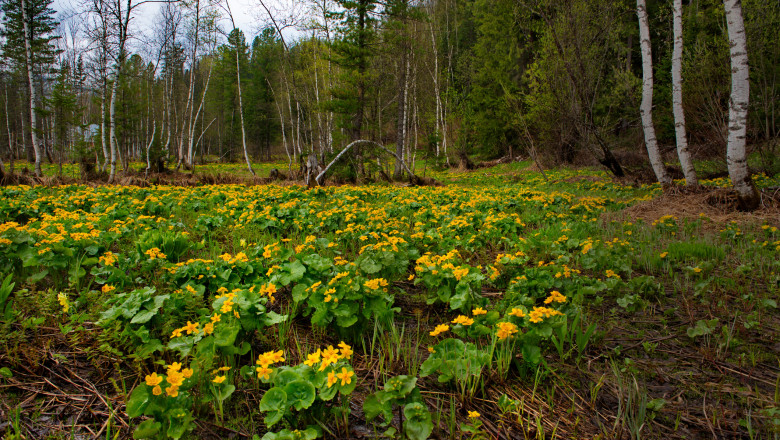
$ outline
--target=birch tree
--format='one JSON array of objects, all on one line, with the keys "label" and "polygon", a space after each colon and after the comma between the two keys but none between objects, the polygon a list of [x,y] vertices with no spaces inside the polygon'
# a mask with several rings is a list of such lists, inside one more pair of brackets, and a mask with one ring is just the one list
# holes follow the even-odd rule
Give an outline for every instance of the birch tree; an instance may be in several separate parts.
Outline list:
[{"label": "birch tree", "polygon": [[239,112],[242,136],[242,141],[244,156],[249,172],[254,176],[256,175],[252,167],[247,149],[246,138],[246,133],[244,117],[240,69],[239,46],[241,42],[238,37],[243,38],[243,34],[238,33],[228,0],[224,0],[224,9],[227,13],[232,25],[233,32],[237,37],[235,50],[236,64],[236,71],[237,89],[239,105]]},{"label": "birch tree", "polygon": [[652,58],[651,45],[646,4],[645,0],[637,0],[637,13],[639,22],[643,77],[642,99],[640,110],[646,147],[653,170],[657,179],[664,187],[672,184],[672,180],[667,172],[661,155],[658,146],[652,117],[653,83]]},{"label": "birch tree", "polygon": [[746,146],[747,130],[747,120],[749,104],[749,72],[747,46],[741,0],[724,0],[728,33],[730,44],[731,76],[732,80],[729,107],[729,117],[727,151],[727,164],[730,178],[736,191],[742,208],[746,210],[754,210],[759,206],[760,197],[753,183],[747,164]]},{"label": "birch tree", "polygon": [[45,67],[54,62],[55,51],[51,41],[55,39],[51,34],[58,24],[52,17],[54,12],[49,8],[50,0],[10,0],[3,3],[2,7],[3,17],[3,25],[0,29],[0,35],[5,38],[3,49],[5,57],[9,58],[26,73],[28,91],[30,119],[30,138],[34,152],[35,168],[35,176],[42,176],[41,164],[44,151],[39,136],[39,86],[35,80],[36,72],[46,71]]},{"label": "birch tree", "polygon": [[685,178],[687,186],[692,187],[698,186],[698,180],[688,147],[687,136],[684,111],[682,103],[682,66],[683,44],[682,21],[682,0],[674,0],[673,23],[673,33],[674,37],[672,61],[672,100],[677,150],[678,156]]}]

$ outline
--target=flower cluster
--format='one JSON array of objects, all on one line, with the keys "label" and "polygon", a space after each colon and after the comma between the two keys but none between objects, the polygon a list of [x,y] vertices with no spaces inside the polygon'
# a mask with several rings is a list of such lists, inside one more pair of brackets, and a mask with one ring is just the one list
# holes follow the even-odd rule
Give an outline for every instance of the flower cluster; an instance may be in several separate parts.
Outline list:
[{"label": "flower cluster", "polygon": [[273,370],[270,366],[276,363],[283,362],[285,361],[284,355],[282,350],[276,351],[271,350],[260,355],[255,363],[258,365],[255,369],[259,377],[265,380],[268,380]]},{"label": "flower cluster", "polygon": [[193,370],[189,368],[182,369],[182,363],[175,362],[167,366],[166,375],[162,376],[159,375],[155,372],[145,377],[145,381],[146,385],[153,387],[152,392],[155,396],[161,395],[163,391],[161,385],[164,380],[170,385],[165,388],[166,394],[170,397],[174,398],[178,396],[179,392],[179,388],[183,385],[185,379],[190,378],[193,374]]},{"label": "flower cluster", "polygon": [[150,260],[161,259],[166,259],[167,257],[160,249],[156,247],[152,247],[143,253],[148,256]]}]

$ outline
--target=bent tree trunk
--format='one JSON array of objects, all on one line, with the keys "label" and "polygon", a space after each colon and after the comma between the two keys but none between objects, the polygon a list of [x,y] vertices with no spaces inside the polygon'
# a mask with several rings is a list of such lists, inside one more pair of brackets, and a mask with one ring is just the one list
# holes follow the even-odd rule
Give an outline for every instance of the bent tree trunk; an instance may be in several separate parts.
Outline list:
[{"label": "bent tree trunk", "polygon": [[729,107],[729,119],[727,153],[727,162],[729,174],[743,210],[754,210],[759,206],[760,197],[754,185],[747,165],[746,146],[748,108],[749,104],[749,71],[745,30],[741,4],[741,0],[724,0],[730,46],[730,54],[732,73],[732,86]]},{"label": "bent tree trunk", "polygon": [[672,90],[673,112],[675,123],[675,129],[677,150],[678,156],[686,181],[686,185],[690,187],[694,187],[698,186],[698,181],[696,173],[688,148],[686,128],[684,111],[682,103],[682,63],[683,45],[682,22],[682,0],[674,0],[673,28],[674,40],[672,60],[672,78],[673,86]]},{"label": "bent tree trunk", "polygon": [[664,187],[670,185],[672,181],[667,172],[661,155],[658,146],[652,116],[653,81],[652,58],[651,46],[649,29],[646,6],[645,0],[637,0],[637,13],[639,22],[643,77],[643,86],[642,99],[640,110],[646,147],[650,161],[657,179]]}]

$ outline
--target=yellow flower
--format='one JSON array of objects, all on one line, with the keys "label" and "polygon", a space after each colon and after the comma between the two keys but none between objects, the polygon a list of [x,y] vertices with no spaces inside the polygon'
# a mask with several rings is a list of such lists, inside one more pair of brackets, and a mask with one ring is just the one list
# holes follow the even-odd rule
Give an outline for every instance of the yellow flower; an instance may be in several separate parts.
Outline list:
[{"label": "yellow flower", "polygon": [[463,277],[469,273],[469,269],[466,267],[461,267],[453,270],[453,274],[457,281],[460,281]]},{"label": "yellow flower", "polygon": [[452,320],[451,322],[455,324],[460,324],[465,326],[469,326],[473,324],[474,320],[464,315],[459,315],[459,316]]},{"label": "yellow flower", "polygon": [[177,371],[181,370],[182,364],[178,362],[174,362],[167,367],[169,373],[169,375],[171,371]]},{"label": "yellow flower", "polygon": [[307,360],[303,362],[310,367],[314,367],[313,366],[321,361],[321,350],[318,349],[317,352],[312,353],[307,356]]},{"label": "yellow flower", "polygon": [[663,259],[667,257],[668,256],[668,252],[664,252],[660,254],[660,258]]},{"label": "yellow flower", "polygon": [[162,389],[159,385],[155,385],[152,391],[153,393],[153,395],[158,396],[162,394]]},{"label": "yellow flower", "polygon": [[545,299],[544,303],[549,304],[553,302],[557,302],[562,303],[566,302],[566,297],[559,292],[560,291],[555,291],[555,290],[551,292],[549,297]]},{"label": "yellow flower", "polygon": [[327,385],[330,389],[334,384],[338,382],[337,376],[335,372],[334,374],[332,371],[328,373],[327,380]]},{"label": "yellow flower", "polygon": [[103,293],[108,293],[116,289],[115,288],[115,287],[111,285],[107,284],[106,284],[101,289]]},{"label": "yellow flower", "polygon": [[216,384],[220,384],[224,382],[226,380],[226,376],[222,375],[224,376],[217,376],[211,381]]},{"label": "yellow flower", "polygon": [[172,385],[177,387],[182,385],[184,380],[184,375],[181,373],[177,371],[169,371],[167,378],[168,383]]},{"label": "yellow flower", "polygon": [[181,371],[182,375],[186,378],[190,378],[193,374],[193,370],[189,368],[186,368]]},{"label": "yellow flower", "polygon": [[478,307],[472,311],[472,314],[475,316],[487,314],[487,311],[485,310],[481,307]]},{"label": "yellow flower", "polygon": [[166,388],[166,392],[169,396],[174,398],[178,396],[178,386],[171,386]]},{"label": "yellow flower", "polygon": [[146,384],[149,386],[156,386],[160,384],[163,380],[163,377],[156,374],[158,373],[154,372],[150,375],[147,375],[145,378]]},{"label": "yellow flower", "polygon": [[286,361],[283,354],[283,350],[278,350],[280,351],[274,352],[272,350],[271,355],[272,363],[282,362]]},{"label": "yellow flower", "polygon": [[346,367],[342,367],[342,372],[337,374],[338,379],[341,379],[341,386],[344,386],[350,384],[352,380],[351,379],[354,374],[352,371],[348,371]]},{"label": "yellow flower", "polygon": [[338,362],[339,354],[338,350],[334,349],[330,344],[322,353],[322,364],[319,371],[323,371],[327,366]]},{"label": "yellow flower", "polygon": [[479,412],[475,411],[468,411],[468,418],[475,419],[480,417],[481,415]]},{"label": "yellow flower", "polygon": [[526,316],[525,312],[521,309],[517,308],[512,308],[512,310],[508,313],[511,315],[515,316],[519,318],[522,318]]},{"label": "yellow flower", "polygon": [[698,267],[694,267],[696,268],[693,268],[693,272],[698,273],[699,273],[703,270],[702,269]]},{"label": "yellow flower", "polygon": [[450,329],[449,325],[444,324],[440,324],[435,327],[434,331],[430,332],[430,336],[437,336],[442,333],[447,331]]},{"label": "yellow flower", "polygon": [[186,331],[188,335],[198,331],[199,323],[197,322],[192,324],[189,320],[184,328]]},{"label": "yellow flower", "polygon": [[341,358],[346,359],[350,359],[353,353],[353,351],[349,345],[342,341],[338,344],[339,348],[340,346]]},{"label": "yellow flower", "polygon": [[269,380],[270,376],[270,375],[273,371],[273,369],[269,368],[266,366],[256,367],[256,371],[259,377],[265,380]]},{"label": "yellow flower", "polygon": [[203,331],[205,335],[209,335],[213,333],[214,329],[214,324],[210,322],[206,324],[205,324],[203,328]]},{"label": "yellow flower", "polygon": [[62,308],[63,313],[68,313],[69,309],[69,305],[68,298],[66,294],[61,292],[57,295],[58,301]]},{"label": "yellow flower", "polygon": [[515,324],[508,322],[500,322],[496,325],[498,326],[498,330],[496,334],[498,336],[499,340],[503,340],[518,332],[517,326]]}]

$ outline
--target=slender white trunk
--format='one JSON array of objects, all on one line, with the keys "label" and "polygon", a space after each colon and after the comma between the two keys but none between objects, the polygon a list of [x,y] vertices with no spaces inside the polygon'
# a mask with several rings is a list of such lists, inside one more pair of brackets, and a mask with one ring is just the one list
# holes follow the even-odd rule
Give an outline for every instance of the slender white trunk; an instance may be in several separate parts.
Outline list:
[{"label": "slender white trunk", "polygon": [[206,95],[208,90],[213,67],[213,63],[211,63],[208,70],[207,78],[200,103],[198,109],[196,113],[193,121],[190,125],[190,130],[188,143],[189,143],[188,147],[187,164],[190,168],[194,166],[193,147],[193,142],[195,134],[195,129],[196,125],[195,122],[200,115],[205,101]]},{"label": "slender white trunk", "polygon": [[687,138],[685,116],[682,101],[682,64],[683,44],[682,21],[682,0],[674,0],[674,13],[673,24],[674,42],[672,60],[672,70],[673,92],[672,97],[677,149],[678,156],[686,181],[687,186],[693,187],[698,186],[698,182],[696,172],[689,152]]},{"label": "slender white trunk", "polygon": [[13,139],[10,127],[10,122],[8,110],[8,101],[7,84],[4,91],[5,95],[5,115],[7,132],[9,149],[10,157],[10,164],[11,172],[13,172],[15,155],[15,151],[13,145]]},{"label": "slender white trunk", "polygon": [[290,153],[287,141],[285,129],[284,118],[282,108],[279,103],[279,100],[272,87],[270,81],[266,78],[268,84],[272,94],[274,98],[274,102],[277,108],[279,114],[281,129],[283,144],[286,154],[288,158],[288,170],[291,176],[292,174],[292,165],[293,159]]},{"label": "slender white trunk", "polygon": [[442,109],[440,91],[438,77],[439,77],[438,64],[438,53],[434,31],[433,26],[433,20],[431,20],[430,25],[431,40],[433,52],[434,64],[434,70],[432,73],[432,77],[434,85],[434,92],[436,103],[435,115],[437,136],[435,149],[437,158],[440,154],[440,143],[438,136],[443,132],[442,127]]},{"label": "slender white trunk", "polygon": [[408,94],[408,75],[409,65],[407,52],[405,47],[402,47],[402,54],[399,66],[399,79],[397,92],[398,96],[397,100],[398,104],[396,134],[396,158],[393,177],[394,180],[400,180],[403,174],[403,168],[402,163],[404,151],[406,143],[406,101]]},{"label": "slender white trunk", "polygon": [[153,123],[153,129],[151,137],[149,142],[146,148],[146,162],[147,164],[145,172],[145,178],[148,177],[149,170],[151,169],[150,155],[149,154],[154,141],[154,139],[156,132],[156,120],[154,120]]},{"label": "slender white trunk", "polygon": [[749,105],[749,70],[745,30],[741,4],[741,0],[724,0],[728,31],[730,43],[730,53],[732,76],[732,87],[729,108],[729,125],[727,151],[727,162],[729,174],[743,209],[750,210],[756,209],[760,202],[760,197],[754,185],[747,165],[746,146],[748,109]]},{"label": "slender white trunk", "polygon": [[237,87],[239,102],[240,124],[241,122],[242,140],[244,155],[248,169],[253,176],[256,175],[252,167],[248,153],[246,141],[245,125],[244,120],[242,98],[239,55],[240,41],[237,41],[236,48]]},{"label": "slender white trunk", "polygon": [[658,146],[652,116],[653,82],[652,59],[650,36],[645,0],[637,0],[637,13],[639,21],[643,74],[643,90],[640,111],[643,127],[646,146],[651,164],[657,179],[663,186],[670,185],[672,181],[667,172],[661,155]]},{"label": "slender white trunk", "polygon": [[116,173],[116,164],[118,148],[117,146],[116,131],[116,121],[115,117],[116,111],[116,98],[118,86],[121,62],[118,64],[113,80],[110,105],[109,108],[109,119],[110,131],[109,135],[110,151],[110,169],[108,183],[113,183]]},{"label": "slender white trunk", "polygon": [[103,153],[103,163],[100,167],[101,171],[105,171],[106,167],[109,162],[109,154],[108,147],[106,143],[106,116],[105,112],[106,90],[107,85],[104,76],[101,92],[101,116],[100,127],[101,145]]},{"label": "slender white trunk", "polygon": [[28,21],[26,0],[21,0],[22,15],[26,61],[27,72],[29,91],[29,101],[31,124],[31,139],[35,156],[35,176],[42,177],[41,164],[42,158],[41,149],[38,143],[37,134],[37,116],[35,110],[37,98],[37,92],[34,85],[33,72],[33,54],[31,41],[33,37],[30,32],[30,27]]}]

